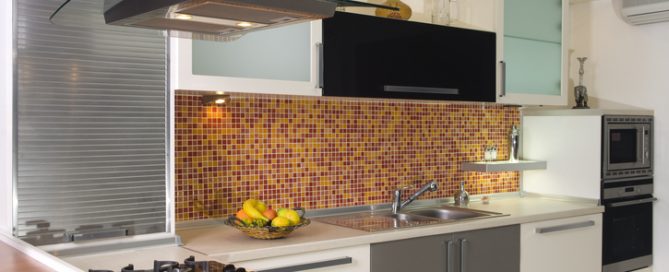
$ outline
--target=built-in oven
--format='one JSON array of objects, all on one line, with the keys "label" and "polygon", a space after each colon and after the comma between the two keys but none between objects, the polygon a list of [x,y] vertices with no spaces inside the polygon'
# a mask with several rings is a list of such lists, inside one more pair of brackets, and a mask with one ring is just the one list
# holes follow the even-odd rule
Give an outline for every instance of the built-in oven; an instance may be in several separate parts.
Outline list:
[{"label": "built-in oven", "polygon": [[602,204],[606,207],[603,216],[603,250],[602,254],[603,260],[603,272],[625,272],[650,266],[652,262],[653,202],[657,199],[652,196],[653,188],[653,177],[638,177],[629,179],[604,181],[602,191]]},{"label": "built-in oven", "polygon": [[602,135],[603,139],[602,152],[602,179],[616,179],[639,176],[652,176],[652,150],[653,120],[653,116],[629,115],[603,115]]}]

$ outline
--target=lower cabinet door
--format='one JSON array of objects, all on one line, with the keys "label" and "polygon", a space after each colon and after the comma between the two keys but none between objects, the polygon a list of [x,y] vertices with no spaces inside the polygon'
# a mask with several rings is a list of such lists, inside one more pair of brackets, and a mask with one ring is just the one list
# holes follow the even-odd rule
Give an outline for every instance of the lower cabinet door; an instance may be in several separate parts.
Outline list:
[{"label": "lower cabinet door", "polygon": [[[449,263],[449,244],[453,251],[455,245],[452,240],[453,235],[449,234],[415,238],[381,243],[371,245],[371,271],[376,272],[405,272],[410,271],[433,272],[442,272],[451,271],[455,272],[451,263]],[[447,266],[451,264],[451,270],[447,270]],[[452,256],[450,260],[454,260]]]},{"label": "lower cabinet door", "polygon": [[370,245],[361,245],[359,246],[347,247],[328,250],[311,252],[300,254],[289,255],[239,262],[234,262],[235,266],[240,267],[244,267],[247,271],[266,272],[308,271],[311,272],[333,272],[337,271],[366,272],[370,270]]},{"label": "lower cabinet door", "polygon": [[[454,239],[457,243],[457,250],[456,261],[459,265],[457,272],[518,272],[520,268],[520,228],[518,224],[510,226],[456,233]],[[534,270],[537,272],[542,270]]]},{"label": "lower cabinet door", "polygon": [[547,272],[584,272],[601,271],[602,267],[602,218],[600,214],[522,224],[521,229],[521,272],[534,272],[538,271]]}]

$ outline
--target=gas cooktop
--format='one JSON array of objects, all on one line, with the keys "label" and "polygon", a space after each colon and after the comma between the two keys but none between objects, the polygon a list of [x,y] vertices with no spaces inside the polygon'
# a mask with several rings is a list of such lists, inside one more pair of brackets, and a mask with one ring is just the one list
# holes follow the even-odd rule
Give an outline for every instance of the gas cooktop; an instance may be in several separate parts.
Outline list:
[{"label": "gas cooktop", "polygon": [[[226,265],[215,261],[195,261],[194,256],[190,256],[181,263],[174,261],[161,261],[155,260],[154,263],[153,268],[143,269],[137,269],[131,264],[116,271],[125,272],[246,272],[245,268],[237,268],[231,264]],[[115,272],[116,270],[99,269],[89,269],[88,272]]]}]

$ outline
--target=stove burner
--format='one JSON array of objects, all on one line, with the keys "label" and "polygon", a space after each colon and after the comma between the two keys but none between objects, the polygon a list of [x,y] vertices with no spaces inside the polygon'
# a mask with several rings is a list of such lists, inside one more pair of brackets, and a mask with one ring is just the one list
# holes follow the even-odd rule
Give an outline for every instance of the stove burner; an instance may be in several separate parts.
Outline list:
[{"label": "stove burner", "polygon": [[[153,269],[144,269],[136,270],[133,264],[129,264],[121,269],[121,272],[246,272],[245,268],[235,268],[235,266],[231,264],[226,265],[215,261],[196,261],[193,255],[183,260],[183,264],[173,261],[162,261],[154,260],[154,264]],[[88,272],[115,272],[112,270],[103,270],[89,269]]]}]

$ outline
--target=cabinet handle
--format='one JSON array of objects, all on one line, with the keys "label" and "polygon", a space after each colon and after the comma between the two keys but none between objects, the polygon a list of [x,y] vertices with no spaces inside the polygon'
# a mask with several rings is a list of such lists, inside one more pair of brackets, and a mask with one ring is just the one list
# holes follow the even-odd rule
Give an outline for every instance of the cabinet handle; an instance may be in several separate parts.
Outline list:
[{"label": "cabinet handle", "polygon": [[274,268],[262,270],[257,270],[257,272],[287,272],[307,270],[319,268],[322,268],[352,263],[352,257],[343,257],[337,259],[327,260],[310,263]]},{"label": "cabinet handle", "polygon": [[502,97],[506,96],[506,65],[505,61],[500,61],[500,71],[501,69],[500,76],[501,77],[500,95],[498,96]]},{"label": "cabinet handle", "polygon": [[460,242],[460,272],[465,272],[468,270],[467,265],[467,261],[466,263],[467,257],[468,245],[469,243],[467,239],[461,239]]},{"label": "cabinet handle", "polygon": [[536,233],[542,234],[547,233],[561,231],[572,229],[588,227],[593,226],[595,225],[595,221],[591,220],[587,221],[574,223],[555,226],[542,228],[538,228],[536,229]]},{"label": "cabinet handle", "polygon": [[459,95],[459,88],[438,88],[432,87],[410,86],[388,85],[384,85],[384,92],[399,92],[408,93],[431,94],[442,94],[455,95]]},{"label": "cabinet handle", "polygon": [[450,240],[446,242],[447,258],[446,268],[447,268],[446,272],[453,272],[454,259],[453,252],[454,254],[453,246],[454,248],[454,244],[452,240],[451,242]]},{"label": "cabinet handle", "polygon": [[318,88],[323,88],[324,82],[324,59],[323,44],[319,41],[316,45],[318,52]]}]

